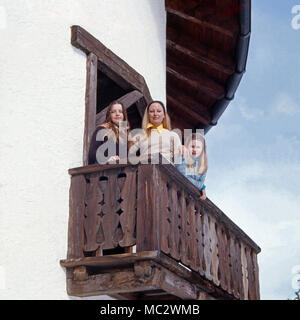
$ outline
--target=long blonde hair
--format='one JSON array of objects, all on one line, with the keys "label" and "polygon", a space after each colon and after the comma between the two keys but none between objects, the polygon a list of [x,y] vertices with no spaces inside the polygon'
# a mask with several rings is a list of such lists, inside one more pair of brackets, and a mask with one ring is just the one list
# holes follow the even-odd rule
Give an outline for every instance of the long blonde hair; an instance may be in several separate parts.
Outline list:
[{"label": "long blonde hair", "polygon": [[[192,144],[192,141],[201,141],[203,147],[201,153],[198,158],[198,163],[197,174],[201,175],[202,174],[206,173],[208,168],[207,163],[206,147],[206,143],[204,138],[201,134],[193,133],[192,133],[190,137],[188,137],[186,146],[188,147],[191,142]],[[188,167],[192,169],[193,168],[193,164],[188,164]]]},{"label": "long blonde hair", "polygon": [[164,118],[162,123],[164,128],[168,130],[172,130],[171,127],[171,121],[169,116],[163,103],[160,101],[155,100],[155,101],[150,102],[145,110],[144,115],[142,121],[142,127],[143,129],[146,133],[147,137],[149,137],[151,133],[151,128],[147,128],[148,124],[150,123],[149,116],[149,107],[154,103],[158,103],[162,106],[164,114]]}]

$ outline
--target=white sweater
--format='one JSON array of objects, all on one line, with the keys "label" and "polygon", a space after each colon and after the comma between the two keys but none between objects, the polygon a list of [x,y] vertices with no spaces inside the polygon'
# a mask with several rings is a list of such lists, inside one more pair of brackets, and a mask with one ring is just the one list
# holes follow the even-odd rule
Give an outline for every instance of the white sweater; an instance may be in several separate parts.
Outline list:
[{"label": "white sweater", "polygon": [[[136,144],[129,151],[135,153],[140,147],[140,155],[146,157],[151,154],[152,155],[160,153],[169,161],[172,161],[172,157],[174,160],[178,155],[181,149],[181,141],[179,136],[177,133],[170,131],[166,129],[162,129],[160,134],[158,130],[151,130],[151,134],[148,138],[144,135],[143,137],[139,136],[139,141],[134,143]],[[173,151],[174,152],[174,159],[173,157]]]}]

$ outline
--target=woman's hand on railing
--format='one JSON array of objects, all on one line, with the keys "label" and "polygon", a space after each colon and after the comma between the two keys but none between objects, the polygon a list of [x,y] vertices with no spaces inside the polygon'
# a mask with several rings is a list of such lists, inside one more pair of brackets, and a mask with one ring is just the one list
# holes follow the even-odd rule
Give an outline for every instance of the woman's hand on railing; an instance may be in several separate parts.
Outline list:
[{"label": "woman's hand on railing", "polygon": [[112,156],[108,159],[108,163],[117,163],[115,162],[120,160],[119,156]]},{"label": "woman's hand on railing", "polygon": [[201,193],[200,198],[201,200],[205,200],[206,198],[206,192],[204,188],[202,191],[201,189]]},{"label": "woman's hand on railing", "polygon": [[183,145],[181,146],[181,150],[180,150],[183,157],[186,157],[188,155],[188,151],[186,147]]}]

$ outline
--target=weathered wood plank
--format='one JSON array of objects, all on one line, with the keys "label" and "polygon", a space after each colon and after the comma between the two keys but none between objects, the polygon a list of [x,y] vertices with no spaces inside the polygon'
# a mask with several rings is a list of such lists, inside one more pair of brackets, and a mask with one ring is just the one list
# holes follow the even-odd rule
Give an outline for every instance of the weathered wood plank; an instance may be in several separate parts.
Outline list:
[{"label": "weathered wood plank", "polygon": [[171,250],[173,237],[171,227],[172,219],[173,219],[171,211],[169,206],[168,193],[167,186],[167,182],[162,179],[161,179],[158,184],[159,184],[160,202],[161,226],[161,249],[165,254],[169,254]]},{"label": "weathered wood plank", "polygon": [[194,203],[193,199],[188,197],[188,194],[185,195],[186,205],[186,215],[185,226],[186,224],[185,235],[186,248],[188,263],[188,267],[192,268],[193,265],[195,267],[194,259],[196,257],[193,255],[194,251],[194,247],[196,242],[194,231],[193,217],[195,213]]},{"label": "weathered wood plank", "polygon": [[117,201],[120,197],[120,191],[118,187],[117,178],[118,174],[120,173],[120,169],[116,169],[108,171],[103,178],[107,178],[107,180],[103,180],[103,184],[105,185],[104,192],[104,202],[102,207],[102,211],[103,215],[101,219],[102,226],[104,234],[105,241],[102,245],[102,249],[110,249],[114,248],[118,246],[118,242],[122,239],[123,235],[119,227],[120,218],[118,212],[120,209],[120,203]]},{"label": "weathered wood plank", "polygon": [[230,276],[231,276],[230,272],[229,261],[229,248],[228,237],[224,229],[224,225],[219,225],[218,230],[217,228],[218,244],[219,257],[220,279],[220,284],[221,288],[230,293],[232,292],[231,287],[231,282],[230,284],[231,279]]},{"label": "weathered wood plank", "polygon": [[225,83],[229,76],[235,72],[235,69],[232,67],[227,67],[211,58],[207,53],[203,52],[201,54],[179,44],[171,40],[167,40],[167,51],[168,49],[167,62],[168,60],[168,55],[171,55],[177,58],[183,58],[183,57],[187,58],[192,62],[186,62],[193,64],[198,71],[203,70],[207,74],[209,74],[214,79],[220,83]]},{"label": "weathered wood plank", "polygon": [[120,216],[120,222],[122,227],[123,233],[123,238],[119,243],[121,247],[131,246],[136,243],[136,239],[134,235],[135,228],[136,224],[136,219],[137,197],[137,168],[126,167],[124,171],[121,172],[118,178],[118,183],[120,179],[120,176],[125,174],[126,176],[121,186],[119,185],[121,191],[120,196],[121,201],[120,204],[120,208],[122,212]]},{"label": "weathered wood plank", "polygon": [[195,226],[197,235],[196,236],[197,246],[195,247],[196,251],[196,262],[197,268],[196,270],[201,274],[199,275],[204,276],[203,262],[204,256],[203,258],[204,252],[203,234],[202,215],[202,205],[198,204],[195,218],[196,218]]},{"label": "weathered wood plank", "polygon": [[[167,89],[168,93],[167,94],[167,103],[168,107],[172,107],[173,111],[179,113],[179,111],[186,113],[187,113],[186,117],[191,121],[196,121],[200,122],[200,121],[204,124],[209,124],[211,119],[210,120],[210,115],[208,111],[202,106],[197,102],[190,98],[186,99],[187,95],[185,95],[183,91],[178,92],[177,90],[169,89]],[[180,101],[184,101],[186,103],[184,103]],[[173,92],[175,92],[176,90],[177,94]]]},{"label": "weathered wood plank", "polygon": [[253,266],[254,270],[254,274],[255,290],[255,299],[258,300],[260,299],[260,287],[259,276],[259,268],[257,258],[257,254],[253,251],[255,250],[251,250],[252,254]]},{"label": "weathered wood plank", "polygon": [[86,192],[86,186],[85,179],[83,175],[79,175],[71,178],[71,182],[69,194],[69,211],[68,234],[68,247],[67,258],[79,258],[84,256],[83,252],[84,240],[83,224],[85,209],[85,205],[84,200]]},{"label": "weathered wood plank", "polygon": [[101,221],[100,216],[102,208],[101,204],[103,200],[103,195],[99,187],[99,176],[96,174],[92,174],[85,178],[87,179],[86,188],[85,207],[84,222],[84,228],[85,238],[84,251],[89,252],[96,251],[104,241],[104,236],[102,228],[100,223]]},{"label": "weathered wood plank", "polygon": [[123,168],[128,166],[132,166],[129,164],[109,164],[101,165],[97,164],[93,164],[91,165],[80,167],[72,168],[68,170],[68,173],[72,176],[83,174],[88,174],[98,172],[107,171],[105,170],[110,170],[118,168]]},{"label": "weathered wood plank", "polygon": [[68,268],[72,268],[80,266],[95,267],[101,267],[105,268],[110,267],[112,268],[126,266],[134,263],[140,261],[153,260],[159,256],[159,251],[144,251],[137,253],[126,253],[110,255],[100,256],[94,257],[72,258],[64,260],[60,260],[61,266]]},{"label": "weathered wood plank", "polygon": [[203,214],[203,237],[204,251],[203,260],[205,267],[205,276],[208,280],[212,280],[213,278],[211,272],[212,258],[211,251],[212,253],[211,242],[210,222],[210,218],[206,212],[204,213]]},{"label": "weathered wood plank", "polygon": [[174,259],[179,260],[180,260],[180,242],[181,236],[180,232],[179,227],[181,228],[182,223],[181,222],[181,215],[179,214],[179,210],[177,192],[174,185],[169,180],[168,183],[168,191],[169,205],[170,211],[172,215],[171,222],[171,226],[170,230],[171,234],[171,238],[170,245],[171,245],[170,254]]},{"label": "weathered wood plank", "polygon": [[195,271],[199,271],[199,244],[198,235],[199,229],[198,231],[199,226],[199,222],[197,218],[198,209],[195,202],[193,198],[191,198],[190,201],[189,213],[190,217],[190,225],[191,237],[190,235],[191,241],[190,245],[191,255],[191,259],[190,268]]},{"label": "weathered wood plank", "polygon": [[156,288],[157,278],[160,273],[158,269],[154,269],[153,276],[146,281],[141,281],[139,277],[136,276],[135,272],[131,269],[124,269],[123,271],[111,272],[104,273],[91,276],[85,281],[75,281],[69,280],[68,287],[68,294],[75,296],[90,296],[110,294],[116,293],[118,294],[131,292],[152,290]]},{"label": "weathered wood plank", "polygon": [[153,260],[162,265],[169,270],[175,273],[182,278],[187,280],[192,283],[193,283],[200,289],[217,298],[226,299],[234,299],[234,297],[214,285],[208,280],[201,276],[199,273],[188,270],[179,264],[173,259],[158,251],[158,256]]},{"label": "weathered wood plank", "polygon": [[258,266],[255,266],[256,262],[256,256],[254,256],[252,251],[251,248],[247,248],[246,253],[247,263],[248,283],[248,296],[249,300],[255,300],[259,299],[259,281],[257,271]]},{"label": "weathered wood plank", "polygon": [[203,100],[203,102],[209,101],[213,101],[221,99],[225,97],[225,93],[223,88],[215,86],[211,88],[207,83],[207,80],[204,75],[199,75],[197,79],[190,74],[186,74],[186,72],[181,72],[178,70],[174,68],[174,64],[172,65],[168,64],[167,68],[167,72],[168,76],[171,76],[181,83],[186,87],[190,87],[193,92],[199,91],[197,92],[201,92],[201,95],[205,96],[207,100]]},{"label": "weathered wood plank", "polygon": [[246,251],[246,247],[242,242],[241,245],[241,256],[242,268],[243,286],[243,300],[248,300],[248,277],[247,262]]},{"label": "weathered wood plank", "polygon": [[177,296],[183,299],[197,299],[197,290],[195,286],[189,282],[166,269],[162,268],[161,274],[159,282],[158,287],[173,295]]},{"label": "weathered wood plank", "polygon": [[219,26],[211,24],[207,22],[191,16],[177,10],[167,7],[167,15],[168,23],[173,26],[182,30],[181,32],[197,38],[200,38],[202,42],[216,49],[222,50],[222,52],[234,54],[234,50],[236,42],[236,34]]},{"label": "weathered wood plank", "polygon": [[216,227],[216,222],[214,218],[212,216],[210,219],[210,225],[211,245],[211,254],[212,258],[211,267],[211,273],[213,281],[218,287],[220,283],[219,274],[218,276],[219,266],[219,260],[218,241]]},{"label": "weathered wood plank", "polygon": [[97,84],[98,58],[94,53],[90,53],[87,57],[86,68],[86,83],[85,106],[85,121],[84,130],[83,153],[83,165],[88,165],[88,153],[91,140],[96,124],[97,97]]},{"label": "weathered wood plank", "polygon": [[188,232],[187,223],[188,216],[187,218],[186,198],[185,192],[182,189],[178,192],[180,193],[179,198],[180,208],[179,215],[181,216],[181,220],[182,224],[181,227],[180,242],[181,244],[180,249],[181,261],[184,265],[188,266],[190,265],[190,261],[188,255],[188,245],[187,236]]},{"label": "weathered wood plank", "polygon": [[159,203],[158,185],[157,174],[155,170],[155,166],[148,164],[143,164],[138,167],[138,176],[137,221],[137,243],[136,248],[137,252],[144,251],[155,250],[159,250],[160,246]]},{"label": "weathered wood plank", "polygon": [[231,281],[231,285],[233,290],[232,292],[234,296],[238,299],[240,299],[241,295],[242,279],[241,258],[241,254],[238,241],[237,240],[232,234],[230,237],[230,244],[229,242],[230,250],[230,265]]}]

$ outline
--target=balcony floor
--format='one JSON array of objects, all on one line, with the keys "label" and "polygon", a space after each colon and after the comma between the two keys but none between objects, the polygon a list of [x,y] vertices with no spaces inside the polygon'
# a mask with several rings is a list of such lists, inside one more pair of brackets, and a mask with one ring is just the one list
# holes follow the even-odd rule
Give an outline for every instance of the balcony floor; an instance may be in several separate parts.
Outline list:
[{"label": "balcony floor", "polygon": [[116,299],[137,300],[157,299],[164,300],[168,300],[189,299],[193,300],[226,299],[234,299],[233,297],[203,278],[198,274],[159,251],[145,251],[137,253],[127,253],[75,259],[61,260],[60,262],[62,266],[67,268],[67,289],[69,295],[83,297],[87,296],[108,295]]}]

